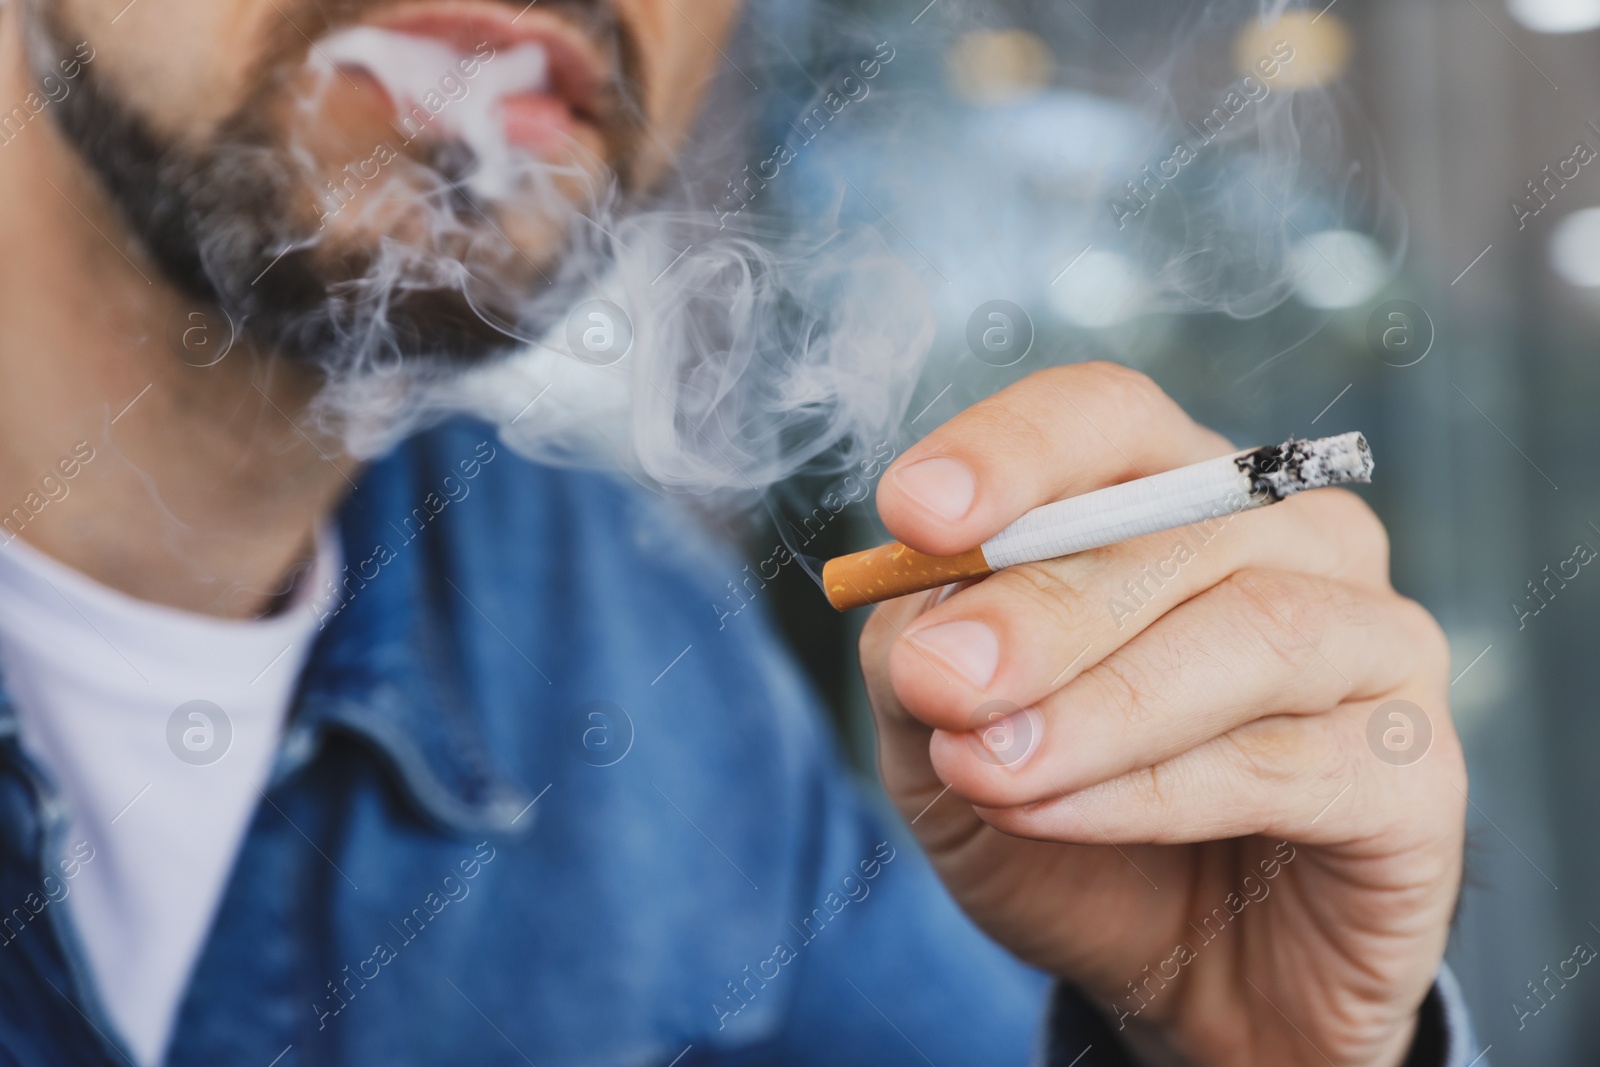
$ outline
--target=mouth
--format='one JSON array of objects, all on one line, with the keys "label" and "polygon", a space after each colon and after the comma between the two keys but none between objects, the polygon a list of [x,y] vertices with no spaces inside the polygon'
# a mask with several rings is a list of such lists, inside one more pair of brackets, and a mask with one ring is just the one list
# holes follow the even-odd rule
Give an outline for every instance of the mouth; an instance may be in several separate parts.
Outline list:
[{"label": "mouth", "polygon": [[435,0],[398,6],[379,19],[336,31],[319,41],[316,54],[348,75],[363,75],[386,95],[390,109],[402,118],[437,120],[438,130],[465,142],[479,158],[482,193],[504,195],[511,149],[548,161],[570,154],[576,144],[598,155],[603,149],[601,99],[612,68],[589,37],[565,19],[527,7],[518,12],[485,0]]}]

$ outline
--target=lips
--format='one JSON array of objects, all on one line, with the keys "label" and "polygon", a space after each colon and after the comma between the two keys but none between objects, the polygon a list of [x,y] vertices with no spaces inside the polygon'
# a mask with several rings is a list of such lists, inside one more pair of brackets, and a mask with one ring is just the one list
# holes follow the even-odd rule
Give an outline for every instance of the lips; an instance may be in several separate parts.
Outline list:
[{"label": "lips", "polygon": [[451,44],[462,55],[470,54],[485,44],[499,53],[525,45],[537,45],[545,54],[549,67],[549,95],[563,104],[575,120],[591,123],[599,121],[595,109],[599,88],[608,75],[607,66],[586,37],[563,20],[543,12],[526,9],[517,14],[496,5],[449,4],[406,8],[377,24],[401,33],[427,37]]},{"label": "lips", "polygon": [[[447,74],[450,64],[423,62],[405,41],[438,46],[463,60],[473,61],[477,71],[469,91],[490,97],[497,103],[495,121],[506,143],[542,157],[558,154],[577,139],[592,148],[599,146],[599,100],[610,69],[587,37],[561,18],[526,8],[519,13],[498,4],[469,1],[403,5],[374,21],[337,32],[323,42],[322,53],[338,66],[358,69],[372,76],[385,90],[396,113],[404,114],[434,86],[422,84],[421,72],[438,65]],[[440,112],[441,125],[459,135],[468,106]],[[399,42],[385,48],[376,38],[399,34]]]}]

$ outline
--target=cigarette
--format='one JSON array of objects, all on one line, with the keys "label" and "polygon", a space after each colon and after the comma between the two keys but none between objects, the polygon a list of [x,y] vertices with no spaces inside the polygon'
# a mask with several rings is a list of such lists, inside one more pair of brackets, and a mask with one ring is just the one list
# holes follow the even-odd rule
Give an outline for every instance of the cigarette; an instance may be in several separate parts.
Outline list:
[{"label": "cigarette", "polygon": [[1154,533],[1270,505],[1302,491],[1371,480],[1373,458],[1365,437],[1359,431],[1313,440],[1289,439],[1280,445],[1255,448],[1087,493],[1033,509],[978,547],[952,557],[929,556],[896,542],[830,560],[823,567],[823,587],[832,606],[843,611],[986,575],[1010,566],[1057,558]]}]

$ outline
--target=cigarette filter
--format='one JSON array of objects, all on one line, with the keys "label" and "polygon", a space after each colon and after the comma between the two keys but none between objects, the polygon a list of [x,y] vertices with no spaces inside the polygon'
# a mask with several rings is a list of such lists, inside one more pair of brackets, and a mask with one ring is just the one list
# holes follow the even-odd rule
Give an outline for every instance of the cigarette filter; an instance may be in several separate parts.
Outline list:
[{"label": "cigarette filter", "polygon": [[834,607],[842,611],[985,575],[1009,566],[1059,557],[1274,503],[1301,491],[1370,480],[1374,462],[1367,441],[1359,431],[1313,440],[1290,439],[1280,445],[1254,448],[1034,508],[978,547],[950,558],[925,555],[897,542],[830,560],[823,568],[824,591]]}]

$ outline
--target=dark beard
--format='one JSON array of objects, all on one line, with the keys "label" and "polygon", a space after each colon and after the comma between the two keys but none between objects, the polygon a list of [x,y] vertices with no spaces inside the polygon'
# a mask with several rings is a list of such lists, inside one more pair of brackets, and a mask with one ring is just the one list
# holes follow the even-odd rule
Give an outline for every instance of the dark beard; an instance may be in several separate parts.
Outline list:
[{"label": "dark beard", "polygon": [[[50,109],[58,126],[101,185],[129,232],[138,239],[168,282],[193,304],[218,308],[251,346],[337,374],[402,365],[423,373],[478,364],[509,352],[520,338],[539,335],[553,323],[530,320],[527,308],[555,309],[576,300],[588,274],[558,271],[561,253],[537,265],[508,241],[493,222],[494,205],[477,203],[461,183],[471,162],[452,141],[428,151],[424,164],[437,173],[449,210],[479,233],[456,257],[437,251],[443,275],[378,289],[364,283],[378,263],[371,247],[322,248],[303,218],[308,175],[296,169],[267,117],[268,103],[282,97],[284,79],[303,58],[305,38],[285,21],[285,34],[260,60],[245,103],[202,144],[190,146],[165,140],[86,63],[72,92]],[[571,0],[553,5],[608,44],[620,76],[602,131],[616,176],[626,190],[641,126],[637,52],[631,37],[602,4]],[[390,0],[348,0],[316,6],[310,37],[385,5]],[[75,39],[52,2],[35,12],[45,54],[68,54]]]}]

